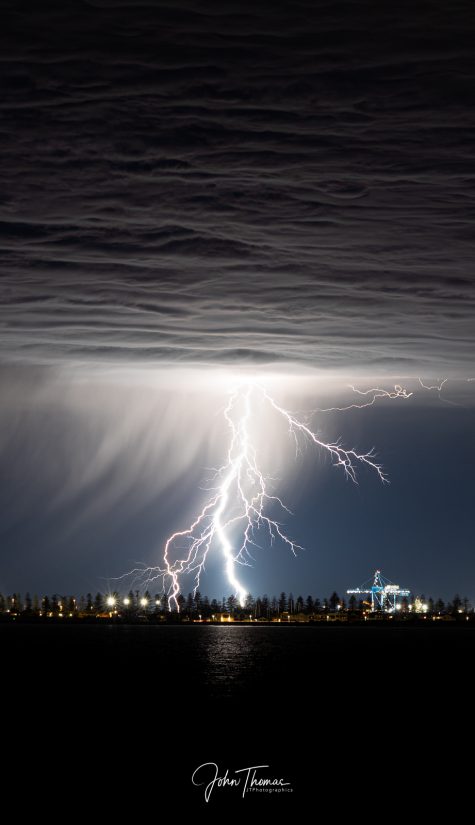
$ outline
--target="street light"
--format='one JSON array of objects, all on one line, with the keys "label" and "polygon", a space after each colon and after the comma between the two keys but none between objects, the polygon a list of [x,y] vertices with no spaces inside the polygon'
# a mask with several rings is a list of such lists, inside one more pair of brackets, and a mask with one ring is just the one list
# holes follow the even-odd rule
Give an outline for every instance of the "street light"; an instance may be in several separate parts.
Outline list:
[{"label": "street light", "polygon": [[107,599],[107,605],[112,608],[113,607],[115,606],[116,601],[115,597],[111,596],[110,595]]},{"label": "street light", "polygon": [[130,598],[126,597],[123,600],[123,602],[125,606],[129,606],[130,604]]}]

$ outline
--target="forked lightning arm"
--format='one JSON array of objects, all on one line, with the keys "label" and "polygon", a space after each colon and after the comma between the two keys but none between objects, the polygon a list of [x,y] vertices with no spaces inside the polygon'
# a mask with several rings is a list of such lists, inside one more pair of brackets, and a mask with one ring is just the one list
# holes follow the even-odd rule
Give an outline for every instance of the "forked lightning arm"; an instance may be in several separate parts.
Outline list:
[{"label": "forked lightning arm", "polygon": [[[218,545],[223,555],[228,580],[240,603],[244,604],[246,591],[236,576],[236,565],[249,565],[250,547],[256,544],[256,533],[261,528],[267,530],[272,544],[276,539],[282,541],[295,555],[300,546],[287,536],[271,511],[272,506],[290,512],[280,499],[271,493],[271,481],[258,466],[256,449],[251,436],[252,401],[257,395],[273,412],[287,423],[289,432],[295,438],[297,448],[300,438],[311,442],[328,455],[333,465],[342,469],[347,479],[357,484],[357,465],[365,465],[377,474],[382,483],[388,483],[387,478],[373,451],[362,453],[343,447],[340,442],[324,442],[312,429],[274,401],[265,389],[250,383],[231,392],[224,414],[229,432],[229,446],[225,463],[215,471],[213,486],[209,488],[210,497],[190,526],[171,535],[165,543],[163,567],[136,568],[125,575],[134,577],[135,584],[146,586],[159,579],[169,595],[169,607],[179,609],[180,580],[182,576],[192,574],[194,578],[194,594],[198,587],[211,546]],[[361,405],[351,405],[347,408],[372,405],[378,397],[407,398],[411,395],[397,385],[394,392],[376,389],[363,392],[354,390],[365,397]]]}]

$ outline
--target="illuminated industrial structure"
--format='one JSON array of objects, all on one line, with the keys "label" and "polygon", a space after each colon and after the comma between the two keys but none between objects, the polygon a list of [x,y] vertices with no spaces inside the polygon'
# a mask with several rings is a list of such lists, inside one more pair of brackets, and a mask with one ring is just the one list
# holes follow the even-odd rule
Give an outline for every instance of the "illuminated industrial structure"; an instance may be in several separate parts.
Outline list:
[{"label": "illuminated industrial structure", "polygon": [[376,570],[374,576],[373,583],[370,579],[358,588],[354,589],[348,589],[347,594],[366,596],[371,596],[371,611],[393,612],[401,608],[401,604],[399,599],[410,596],[410,590],[401,588],[382,576],[380,571]]}]

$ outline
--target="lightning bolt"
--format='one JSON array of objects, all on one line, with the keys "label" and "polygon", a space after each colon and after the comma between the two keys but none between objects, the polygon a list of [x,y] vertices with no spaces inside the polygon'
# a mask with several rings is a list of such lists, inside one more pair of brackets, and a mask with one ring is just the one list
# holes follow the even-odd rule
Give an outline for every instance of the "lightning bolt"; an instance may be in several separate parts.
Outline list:
[{"label": "lightning bolt", "polygon": [[419,376],[419,382],[421,386],[425,389],[430,390],[435,390],[440,393],[448,380],[447,378],[442,379],[436,378],[436,384],[430,385],[425,384],[423,380]]},{"label": "lightning bolt", "polygon": [[[271,546],[275,541],[281,541],[295,556],[301,546],[288,536],[274,513],[274,509],[282,514],[291,512],[277,495],[273,495],[273,479],[260,469],[251,427],[253,406],[256,402],[263,403],[277,417],[285,422],[290,436],[294,438],[297,453],[302,441],[311,443],[322,453],[353,483],[357,484],[357,468],[362,465],[375,472],[382,483],[389,483],[383,468],[376,460],[374,449],[364,453],[344,447],[340,441],[326,442],[304,421],[278,404],[263,387],[252,383],[233,388],[223,413],[230,439],[226,459],[222,466],[216,469],[207,489],[209,496],[200,512],[186,529],[174,532],[166,541],[163,554],[164,565],[159,567],[138,567],[124,575],[133,577],[135,584],[148,587],[153,581],[160,580],[169,597],[169,608],[179,610],[180,582],[183,576],[193,575],[194,582],[193,592],[195,595],[211,549],[216,546],[221,550],[228,581],[243,607],[247,591],[238,579],[237,570],[240,565],[250,565],[252,547],[257,545],[257,532],[263,528],[268,534]],[[353,390],[364,398],[361,403],[333,410],[373,405],[377,398],[408,398],[412,395],[397,384],[393,392],[377,388],[365,391]]]},{"label": "lightning bolt", "polygon": [[327,412],[346,411],[352,409],[360,409],[372,406],[376,403],[377,399],[381,398],[394,399],[399,398],[408,399],[414,394],[398,384],[394,385],[394,390],[385,390],[381,388],[373,388],[363,391],[358,389],[350,383],[349,388],[356,394],[365,398],[364,402],[359,403],[355,403],[342,407],[337,407],[318,409],[317,412]]}]

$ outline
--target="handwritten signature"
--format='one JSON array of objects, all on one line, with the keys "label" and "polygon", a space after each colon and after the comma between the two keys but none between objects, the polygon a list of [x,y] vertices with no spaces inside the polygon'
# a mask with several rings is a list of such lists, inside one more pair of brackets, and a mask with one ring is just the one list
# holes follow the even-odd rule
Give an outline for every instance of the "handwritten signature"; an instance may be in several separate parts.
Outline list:
[{"label": "handwritten signature", "polygon": [[[251,791],[276,791],[285,787],[288,791],[292,790],[290,782],[285,782],[283,778],[271,778],[258,775],[258,771],[269,768],[269,765],[255,765],[239,769],[234,771],[234,776],[229,776],[228,768],[223,775],[219,775],[219,769],[217,764],[213,762],[207,762],[196,768],[192,775],[192,783],[196,786],[205,786],[204,791],[205,802],[209,802],[212,793],[215,788],[242,788],[242,798]],[[242,776],[235,775],[242,774]]]}]

